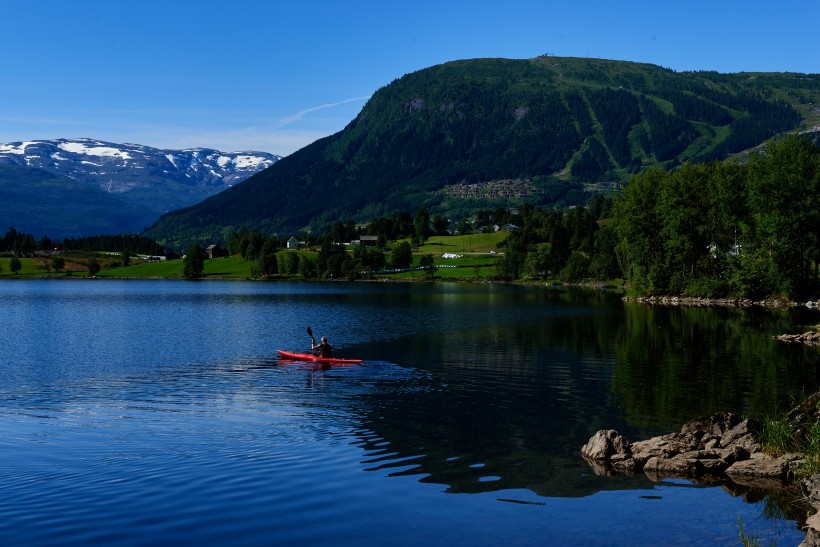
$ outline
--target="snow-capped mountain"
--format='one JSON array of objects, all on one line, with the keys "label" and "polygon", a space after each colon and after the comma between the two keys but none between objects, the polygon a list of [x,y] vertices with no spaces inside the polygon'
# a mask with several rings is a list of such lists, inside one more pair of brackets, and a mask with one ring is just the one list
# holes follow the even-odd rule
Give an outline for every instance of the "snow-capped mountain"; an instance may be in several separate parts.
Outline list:
[{"label": "snow-capped mountain", "polygon": [[[83,182],[95,183],[104,191],[116,194],[126,194],[133,191],[147,189],[160,184],[178,183],[186,187],[180,205],[173,203],[165,204],[168,210],[193,203],[242,181],[279,160],[279,156],[262,152],[236,152],[226,153],[210,149],[165,150],[134,144],[117,144],[91,139],[58,139],[0,144],[0,164],[12,164],[38,168]],[[191,192],[194,187],[199,192]]]},{"label": "snow-capped mountain", "polygon": [[[166,212],[192,205],[231,186],[241,182],[279,160],[279,156],[263,152],[222,152],[211,149],[164,150],[136,144],[118,144],[91,139],[57,139],[19,142],[0,144],[0,169],[14,167],[17,179],[22,186],[38,178],[22,174],[30,170],[39,170],[84,184],[123,203],[128,211],[141,213],[130,230],[139,231]],[[13,180],[12,171],[5,170],[5,188]],[[32,188],[32,193],[43,192],[43,187]],[[16,196],[26,188],[14,188]],[[87,202],[89,194],[82,191],[83,199]],[[72,203],[66,202],[64,206],[70,210]],[[30,196],[26,203],[35,202]]]}]

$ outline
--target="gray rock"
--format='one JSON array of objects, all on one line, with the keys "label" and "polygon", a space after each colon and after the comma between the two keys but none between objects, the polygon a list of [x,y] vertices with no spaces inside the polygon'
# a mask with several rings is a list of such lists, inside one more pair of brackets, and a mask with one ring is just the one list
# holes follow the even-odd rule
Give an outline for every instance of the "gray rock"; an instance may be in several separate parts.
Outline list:
[{"label": "gray rock", "polygon": [[722,447],[726,448],[731,447],[733,443],[744,437],[756,435],[753,424],[752,425],[748,419],[737,424],[723,434],[720,443]]},{"label": "gray rock", "polygon": [[816,508],[820,510],[820,474],[815,474],[806,478],[801,481],[801,488],[809,503]]},{"label": "gray rock", "polygon": [[779,479],[785,479],[787,467],[787,462],[779,458],[766,457],[753,457],[747,460],[740,461],[736,462],[726,469],[726,474],[733,479],[737,478],[748,477]]},{"label": "gray rock", "polygon": [[684,452],[688,452],[699,448],[699,443],[695,438],[688,434],[676,433],[666,435],[636,442],[631,445],[632,456],[639,464],[647,462],[652,457],[670,458]]},{"label": "gray rock", "polygon": [[645,464],[643,469],[646,474],[656,477],[667,477],[688,478],[700,476],[703,472],[703,467],[699,460],[694,458],[684,458],[680,457],[666,458],[656,456],[649,459]]},{"label": "gray rock", "polygon": [[724,414],[717,414],[702,416],[695,419],[682,426],[681,431],[682,434],[689,434],[694,436],[699,439],[705,435],[713,437],[722,437],[726,431],[741,423],[741,416],[731,413]]},{"label": "gray rock", "polygon": [[615,430],[600,430],[594,434],[592,438],[581,448],[581,453],[588,458],[594,460],[608,462],[614,454],[630,455],[630,449],[629,442]]},{"label": "gray rock", "polygon": [[804,540],[800,543],[800,547],[820,547],[820,513],[816,513],[807,519],[805,526],[806,536]]}]

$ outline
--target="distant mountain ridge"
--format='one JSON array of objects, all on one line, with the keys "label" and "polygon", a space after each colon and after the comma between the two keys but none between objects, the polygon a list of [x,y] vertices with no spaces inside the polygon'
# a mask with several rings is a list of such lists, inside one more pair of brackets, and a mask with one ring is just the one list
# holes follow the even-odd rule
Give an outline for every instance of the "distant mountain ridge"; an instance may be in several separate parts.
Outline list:
[{"label": "distant mountain ridge", "polygon": [[[341,131],[301,149],[241,184],[190,207],[164,215],[145,235],[178,248],[193,240],[213,241],[243,227],[278,233],[321,229],[334,220],[364,221],[403,210],[412,211],[423,205],[432,213],[457,217],[477,208],[519,205],[526,202],[542,205],[584,203],[584,184],[600,182],[625,182],[631,174],[658,165],[670,168],[684,162],[720,159],[758,146],[779,133],[819,124],[820,75],[783,73],[723,74],[712,72],[678,72],[653,65],[632,62],[544,56],[532,59],[478,59],[449,62],[405,75],[374,93],[357,117]],[[486,184],[497,180],[534,189],[527,196],[472,198],[441,190],[455,184]]]},{"label": "distant mountain ridge", "polygon": [[[84,138],[23,141],[0,145],[0,170],[4,170],[4,186],[7,190],[17,176],[21,185],[43,180],[42,172],[51,174],[50,185],[33,184],[30,189],[35,193],[54,187],[53,183],[61,178],[89,186],[82,191],[84,205],[91,206],[96,191],[108,197],[100,199],[99,228],[127,232],[140,232],[164,213],[194,204],[237,184],[281,159],[278,155],[252,151],[227,153],[205,148],[169,150],[134,144],[120,144]],[[65,181],[61,186],[62,202],[45,199],[52,210],[61,204],[66,210],[53,213],[70,224],[59,228],[60,232],[75,235],[94,235],[100,233],[92,219],[84,218],[71,222],[71,193],[66,190],[73,186]],[[26,196],[26,187],[16,187],[13,194],[27,205],[19,212],[23,217],[30,216],[37,196]],[[6,197],[5,215],[15,215],[10,195],[0,193],[0,198]],[[21,220],[6,216],[0,222],[19,226]],[[120,219],[116,210],[104,212],[118,202],[122,203]],[[42,233],[44,227],[33,233]],[[50,227],[51,232],[59,227]]]}]

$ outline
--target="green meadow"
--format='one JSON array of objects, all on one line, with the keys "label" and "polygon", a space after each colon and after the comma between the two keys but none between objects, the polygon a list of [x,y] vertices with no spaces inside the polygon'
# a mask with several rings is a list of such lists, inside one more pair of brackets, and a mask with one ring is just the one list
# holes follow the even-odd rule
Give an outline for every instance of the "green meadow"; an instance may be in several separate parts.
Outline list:
[{"label": "green meadow", "polygon": [[[499,256],[497,246],[507,234],[500,233],[456,236],[433,236],[423,245],[414,249],[412,266],[418,266],[420,257],[427,254],[432,255],[437,269],[432,277],[453,280],[460,279],[469,280],[495,276],[495,264]],[[99,258],[101,269],[95,277],[102,278],[183,279],[184,260],[145,262],[135,258],[130,266],[115,266],[111,260]],[[57,271],[47,268],[51,261],[44,258],[20,258],[22,268],[16,275],[10,271],[10,258],[0,258],[0,278],[61,277],[68,275],[79,277],[88,276],[85,258],[65,257],[65,270]],[[246,261],[237,254],[229,257],[204,260],[204,278],[219,279],[251,279],[252,262]],[[393,274],[379,274],[372,277],[384,279],[425,279],[431,277],[424,271],[412,271]],[[281,270],[286,254],[296,252],[314,260],[318,254],[314,251],[290,251],[284,250],[277,253]],[[278,279],[301,278],[281,274],[273,277]],[[443,258],[445,254],[458,256],[454,258]]]}]

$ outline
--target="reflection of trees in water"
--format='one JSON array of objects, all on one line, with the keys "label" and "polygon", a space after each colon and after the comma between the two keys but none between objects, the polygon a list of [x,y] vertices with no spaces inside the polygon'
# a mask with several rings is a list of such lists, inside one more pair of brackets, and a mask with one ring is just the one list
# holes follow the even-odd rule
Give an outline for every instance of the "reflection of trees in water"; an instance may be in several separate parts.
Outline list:
[{"label": "reflection of trees in water", "polygon": [[[543,496],[582,496],[604,489],[648,487],[645,477],[596,477],[579,457],[579,449],[596,429],[615,428],[634,440],[675,430],[696,415],[722,410],[760,413],[769,411],[805,386],[808,391],[816,386],[816,354],[771,340],[773,331],[787,332],[794,318],[765,311],[726,309],[674,308],[611,305],[589,306],[589,301],[577,296],[545,297],[539,302],[520,303],[520,319],[511,322],[506,309],[500,322],[468,320],[463,327],[402,337],[381,348],[386,360],[428,372],[398,384],[387,381],[362,398],[365,413],[360,436],[367,468],[397,475],[421,476],[420,481],[447,485],[448,492],[487,492],[510,489],[528,489]],[[565,306],[556,313],[540,317],[531,310],[540,306]]]},{"label": "reflection of trees in water", "polygon": [[778,313],[755,309],[670,307],[627,305],[615,344],[615,362],[612,388],[618,407],[623,409],[629,422],[635,426],[672,430],[696,416],[719,411],[735,411],[760,416],[780,410],[791,404],[803,393],[817,389],[818,351],[781,343],[772,338],[773,334],[790,330],[795,320],[794,313]]},{"label": "reflection of trees in water", "polygon": [[612,425],[608,353],[619,315],[609,306],[599,310],[567,311],[568,315],[548,320],[532,320],[401,338],[390,345],[387,359],[406,364],[416,363],[430,374],[398,385],[384,384],[365,397],[366,416],[361,436],[368,469],[390,470],[397,475],[427,475],[421,481],[448,485],[450,492],[481,492],[525,488],[546,496],[583,496],[604,488],[623,488],[626,481],[634,487],[635,479],[604,480],[591,474],[579,455],[579,447],[588,440],[591,430]]}]

